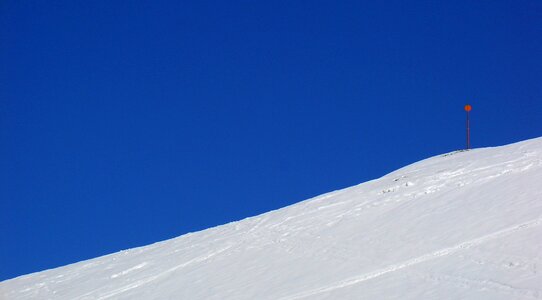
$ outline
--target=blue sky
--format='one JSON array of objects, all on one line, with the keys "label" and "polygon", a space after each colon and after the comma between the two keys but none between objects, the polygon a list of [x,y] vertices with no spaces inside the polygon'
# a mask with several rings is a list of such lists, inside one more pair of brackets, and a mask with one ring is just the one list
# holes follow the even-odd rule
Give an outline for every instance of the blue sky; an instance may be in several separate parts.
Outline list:
[{"label": "blue sky", "polygon": [[7,1],[0,2],[0,280],[167,239],[269,211],[324,193],[373,179],[420,159],[465,147],[465,103],[471,103],[472,147],[495,146],[542,136],[542,4],[538,1],[104,1]]}]

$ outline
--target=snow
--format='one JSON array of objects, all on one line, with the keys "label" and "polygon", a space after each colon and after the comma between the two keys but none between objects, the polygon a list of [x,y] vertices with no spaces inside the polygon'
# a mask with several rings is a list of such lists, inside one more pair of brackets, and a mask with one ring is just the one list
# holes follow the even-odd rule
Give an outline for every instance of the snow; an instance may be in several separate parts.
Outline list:
[{"label": "snow", "polygon": [[542,299],[542,150],[542,137],[506,146],[455,152],[430,158],[400,169],[381,178],[342,190],[330,193],[254,217],[179,237],[174,239],[0,282],[0,299],[241,299]]}]

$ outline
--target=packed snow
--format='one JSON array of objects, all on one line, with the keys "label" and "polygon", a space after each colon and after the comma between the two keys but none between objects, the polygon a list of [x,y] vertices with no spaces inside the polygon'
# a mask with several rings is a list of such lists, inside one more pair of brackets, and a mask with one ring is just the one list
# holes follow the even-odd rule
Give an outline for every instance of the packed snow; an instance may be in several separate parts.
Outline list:
[{"label": "packed snow", "polygon": [[542,299],[542,137],[506,146],[455,152],[430,158],[405,167],[373,181],[330,193],[254,217],[199,232],[184,235],[174,239],[0,282],[0,299],[206,299],[428,299]]}]

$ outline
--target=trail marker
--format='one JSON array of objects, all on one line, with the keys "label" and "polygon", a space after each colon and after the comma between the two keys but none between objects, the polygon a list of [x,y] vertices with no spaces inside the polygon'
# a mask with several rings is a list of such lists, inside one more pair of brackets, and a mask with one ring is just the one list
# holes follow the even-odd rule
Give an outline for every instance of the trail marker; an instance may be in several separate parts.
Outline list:
[{"label": "trail marker", "polygon": [[470,148],[470,111],[472,110],[472,106],[468,104],[466,105],[465,105],[464,109],[466,112],[466,134],[467,134],[466,138],[467,144],[467,148],[465,149],[469,150]]}]

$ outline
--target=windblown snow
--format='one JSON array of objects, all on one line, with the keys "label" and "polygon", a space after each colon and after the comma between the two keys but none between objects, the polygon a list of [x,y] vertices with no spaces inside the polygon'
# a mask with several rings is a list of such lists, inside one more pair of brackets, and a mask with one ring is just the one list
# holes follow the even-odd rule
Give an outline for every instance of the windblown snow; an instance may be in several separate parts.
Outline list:
[{"label": "windblown snow", "polygon": [[455,152],[430,158],[400,169],[381,178],[327,194],[254,217],[199,232],[184,235],[174,239],[0,282],[0,299],[203,299],[422,299],[542,299],[542,137],[506,146]]}]

